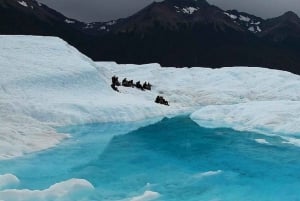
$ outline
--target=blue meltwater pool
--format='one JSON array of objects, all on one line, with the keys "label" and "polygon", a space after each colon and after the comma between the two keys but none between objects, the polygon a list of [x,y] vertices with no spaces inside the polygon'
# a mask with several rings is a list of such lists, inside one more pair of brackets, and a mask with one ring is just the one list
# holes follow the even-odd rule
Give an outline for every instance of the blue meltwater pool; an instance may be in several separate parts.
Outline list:
[{"label": "blue meltwater pool", "polygon": [[[280,137],[263,135],[250,132],[240,132],[229,129],[208,129],[200,127],[188,117],[184,116],[170,119],[165,119],[155,124],[127,133],[135,124],[93,124],[67,127],[57,129],[61,132],[71,133],[72,137],[55,148],[35,154],[28,155],[24,157],[0,162],[0,174],[10,173],[15,175],[21,180],[16,189],[43,190],[54,184],[74,178],[84,179],[94,186],[93,190],[82,194],[78,197],[70,197],[70,200],[95,201],[117,201],[121,200],[136,201],[147,201],[151,200],[164,201],[295,201],[300,200],[300,148],[284,142]],[[51,201],[51,196],[44,199]],[[61,201],[65,201],[69,198],[64,197]],[[30,200],[35,200],[34,195]],[[54,200],[60,200],[56,196]]]}]

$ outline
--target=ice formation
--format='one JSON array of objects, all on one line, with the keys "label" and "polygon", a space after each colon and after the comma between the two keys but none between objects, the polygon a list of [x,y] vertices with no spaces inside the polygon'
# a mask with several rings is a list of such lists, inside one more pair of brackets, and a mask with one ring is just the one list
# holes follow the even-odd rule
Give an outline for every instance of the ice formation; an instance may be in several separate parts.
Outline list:
[{"label": "ice formation", "polygon": [[[80,201],[84,197],[90,192],[94,190],[93,185],[87,181],[82,179],[72,179],[55,184],[51,186],[47,189],[41,190],[37,190],[21,189],[23,190],[16,189],[12,189],[0,190],[0,199],[7,201],[44,201],[53,200],[76,201]],[[13,175],[9,175],[9,180],[18,181],[17,177]],[[7,179],[3,176],[0,176],[0,185],[2,182],[6,182]]]},{"label": "ice formation", "polygon": [[[51,37],[15,36],[0,36],[0,124],[0,159],[6,159],[49,148],[55,146],[69,135],[56,133],[55,126],[101,122],[134,121],[157,117],[169,116],[198,111],[192,115],[193,119],[203,126],[225,126],[248,130],[265,130],[282,133],[300,133],[299,123],[300,95],[300,77],[291,73],[281,71],[256,68],[237,67],[216,69],[202,68],[161,68],[158,64],[138,65],[120,65],[110,62],[94,62],[60,39]],[[143,91],[132,88],[119,87],[120,93],[113,91],[110,86],[112,75],[118,76],[120,80],[126,77],[135,81],[149,81],[153,86],[152,91]],[[154,104],[156,95],[161,95],[169,101],[170,107]]]}]

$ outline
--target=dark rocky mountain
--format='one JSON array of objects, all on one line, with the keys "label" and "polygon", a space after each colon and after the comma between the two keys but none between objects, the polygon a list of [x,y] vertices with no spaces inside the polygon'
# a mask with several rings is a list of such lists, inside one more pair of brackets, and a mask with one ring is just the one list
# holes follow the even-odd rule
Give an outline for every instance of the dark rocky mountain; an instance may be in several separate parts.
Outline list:
[{"label": "dark rocky mountain", "polygon": [[264,31],[262,32],[261,36],[267,37],[275,42],[281,42],[290,39],[300,39],[300,18],[294,13],[290,11],[276,18],[265,20],[262,26],[262,27]]},{"label": "dark rocky mountain", "polygon": [[44,5],[32,0],[0,0],[0,34],[9,34],[53,35],[61,37],[95,60],[110,61],[115,61],[119,63],[134,63],[139,64],[157,62],[164,66],[174,66],[178,67],[191,66],[219,67],[224,66],[258,66],[281,69],[300,74],[300,41],[300,19],[296,14],[289,12],[279,17],[266,20],[247,13],[234,10],[225,11],[215,6],[209,4],[204,0],[166,0],[162,2],[155,2],[129,18],[108,22],[83,23],[73,19],[68,18]]}]

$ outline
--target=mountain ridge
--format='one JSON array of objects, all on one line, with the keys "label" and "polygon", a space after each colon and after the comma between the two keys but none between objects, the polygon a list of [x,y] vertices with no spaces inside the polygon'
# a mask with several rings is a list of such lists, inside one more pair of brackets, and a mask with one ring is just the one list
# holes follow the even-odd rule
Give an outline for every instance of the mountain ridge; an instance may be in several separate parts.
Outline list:
[{"label": "mountain ridge", "polygon": [[300,48],[300,19],[294,12],[288,12],[276,18],[264,19],[247,13],[234,10],[226,11],[208,3],[204,0],[168,0],[161,2],[155,2],[133,15],[127,18],[105,22],[84,23],[67,17],[44,5],[34,0],[0,0],[0,34],[51,35],[61,37],[95,60],[110,61],[115,61],[119,63],[133,63],[137,64],[152,63],[159,63],[164,66],[184,67],[196,66],[211,67],[234,66],[259,66],[284,70],[300,74],[299,66],[300,62],[299,54]]}]

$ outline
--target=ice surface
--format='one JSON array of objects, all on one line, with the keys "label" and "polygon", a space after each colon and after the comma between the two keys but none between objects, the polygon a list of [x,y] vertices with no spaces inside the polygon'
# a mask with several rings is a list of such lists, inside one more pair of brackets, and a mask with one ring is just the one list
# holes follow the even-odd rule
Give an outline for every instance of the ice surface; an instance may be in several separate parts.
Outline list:
[{"label": "ice surface", "polygon": [[[287,72],[257,68],[238,67],[217,69],[201,68],[162,68],[157,64],[139,65],[118,65],[112,62],[101,62],[97,64],[60,39],[51,37],[13,36],[0,36],[0,125],[0,159],[6,159],[53,147],[69,136],[57,133],[53,126],[59,126],[90,123],[105,122],[136,121],[156,117],[171,116],[195,111],[199,109],[198,113],[193,115],[194,119],[198,121],[213,122],[216,126],[225,124],[234,128],[241,127],[245,129],[261,128],[278,132],[299,132],[298,112],[300,108],[300,77]],[[133,88],[120,87],[120,93],[113,91],[110,86],[112,75],[118,75],[120,82],[124,77],[138,81],[149,81],[153,86],[153,91],[143,91]],[[157,95],[161,95],[170,102],[170,107],[155,104],[154,101]],[[234,114],[232,118],[224,118],[229,114]],[[245,112],[244,116],[240,111]]]},{"label": "ice surface", "polygon": [[[56,200],[73,201],[82,200],[82,197],[86,197],[88,192],[94,190],[93,185],[87,181],[82,179],[71,179],[69,180],[55,184],[44,190],[36,190],[22,189],[24,190],[12,189],[0,190],[0,198],[5,201],[41,201]],[[19,180],[14,176],[12,175],[8,177]],[[0,177],[0,183],[4,179]]]},{"label": "ice surface", "polygon": [[223,105],[207,106],[200,109],[191,115],[191,118],[196,121],[200,125],[206,127],[228,127],[243,131],[247,130],[259,132],[263,133],[276,134],[281,134],[279,135],[287,134],[300,135],[300,101],[254,101],[245,103],[229,105]]},{"label": "ice surface", "polygon": [[143,195],[137,196],[130,199],[130,201],[149,201],[154,200],[160,197],[160,194],[156,192],[150,191],[145,191]]},{"label": "ice surface", "polygon": [[0,175],[0,190],[7,188],[9,188],[14,187],[18,185],[20,181],[19,180],[15,175],[10,174],[6,174],[4,175]]},{"label": "ice surface", "polygon": [[270,144],[267,140],[263,139],[255,139],[256,142],[260,144]]},{"label": "ice surface", "polygon": [[221,174],[222,172],[222,170],[218,170],[216,171],[209,171],[201,173],[194,175],[194,178],[201,179],[203,178],[212,176]]}]

